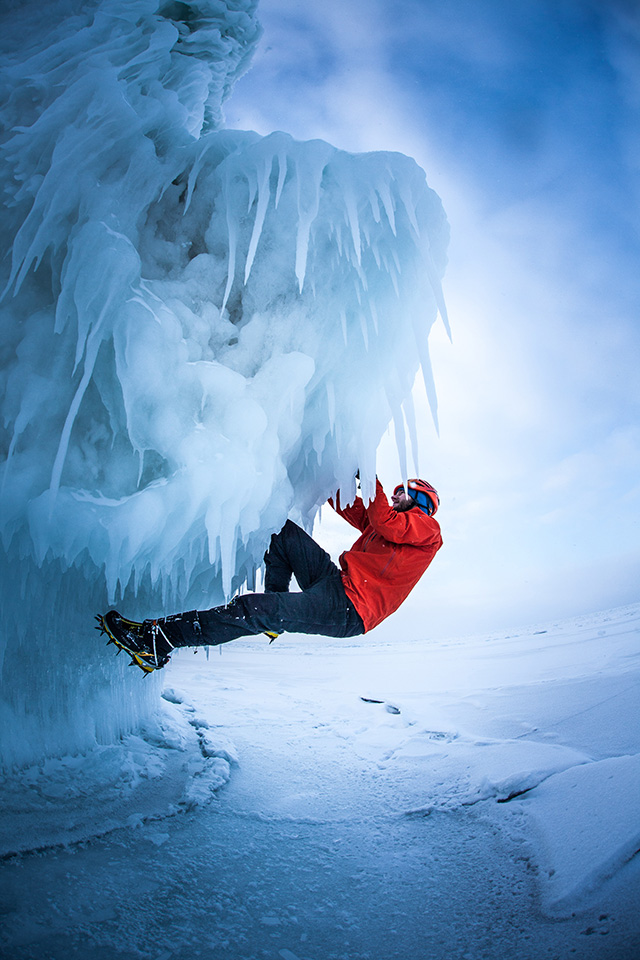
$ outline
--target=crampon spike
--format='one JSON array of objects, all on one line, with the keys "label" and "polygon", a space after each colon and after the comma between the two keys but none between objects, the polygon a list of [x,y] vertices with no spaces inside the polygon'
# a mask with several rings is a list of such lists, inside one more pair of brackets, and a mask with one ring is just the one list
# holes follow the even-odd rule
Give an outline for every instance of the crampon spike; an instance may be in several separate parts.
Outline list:
[{"label": "crampon spike", "polygon": [[104,616],[95,616],[99,624],[102,632],[108,635],[107,647],[112,643],[117,647],[116,656],[124,650],[131,658],[129,666],[135,666],[142,670],[145,676],[150,673],[163,667],[169,660],[169,655],[157,656],[154,639],[153,650],[149,649],[145,646],[143,637],[144,623],[128,620],[120,616],[115,610]]}]

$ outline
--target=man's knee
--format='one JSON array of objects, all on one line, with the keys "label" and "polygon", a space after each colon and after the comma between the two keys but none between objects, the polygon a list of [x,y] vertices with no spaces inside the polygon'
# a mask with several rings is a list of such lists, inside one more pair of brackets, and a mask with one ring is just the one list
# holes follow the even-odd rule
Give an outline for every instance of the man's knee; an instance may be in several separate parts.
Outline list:
[{"label": "man's knee", "polygon": [[249,593],[237,597],[228,605],[227,610],[235,618],[242,621],[248,627],[248,632],[259,633],[272,627],[273,623],[281,616],[279,598],[269,593]]},{"label": "man's knee", "polygon": [[270,554],[280,553],[285,544],[291,537],[297,526],[288,519],[282,528],[271,536],[269,546],[264,556],[265,562]]}]

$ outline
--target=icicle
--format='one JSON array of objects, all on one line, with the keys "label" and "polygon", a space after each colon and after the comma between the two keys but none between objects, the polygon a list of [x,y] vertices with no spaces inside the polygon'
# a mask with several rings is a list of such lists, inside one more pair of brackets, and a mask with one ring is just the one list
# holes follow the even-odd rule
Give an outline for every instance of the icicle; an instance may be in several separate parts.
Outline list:
[{"label": "icicle", "polygon": [[405,484],[408,477],[406,449],[406,442],[403,418],[401,408],[394,406],[393,418],[395,433],[396,445],[398,454],[401,477]]},{"label": "icicle", "polygon": [[295,267],[295,274],[298,281],[299,291],[302,294],[306,272],[306,268],[308,252],[309,235],[312,218],[306,217],[304,221],[300,216],[298,227]]},{"label": "icicle", "polygon": [[[102,340],[99,325],[90,334],[87,343],[83,375],[76,391],[65,420],[52,470],[50,485],[50,490],[54,498],[59,488],[62,472],[68,449],[72,429],[82,401],[90,381]],[[53,508],[53,498],[50,504]]]},{"label": "icicle", "polygon": [[249,188],[246,211],[247,215],[250,213],[256,196],[258,191],[258,178],[255,170],[253,167],[249,167],[245,172],[247,183]]},{"label": "icicle", "polygon": [[429,249],[425,250],[425,257],[427,273],[437,306],[445,328],[448,338],[452,343],[452,335],[449,322],[447,309],[441,284]]},{"label": "icicle", "polygon": [[345,346],[348,345],[348,341],[347,324],[346,314],[343,306],[340,306],[339,314],[340,318],[342,333]]},{"label": "icicle", "polygon": [[185,215],[189,210],[194,190],[200,173],[205,165],[205,161],[213,150],[219,150],[221,142],[219,138],[208,137],[199,141],[199,148],[194,162],[189,173],[187,181],[187,190],[184,211]]},{"label": "icicle", "polygon": [[420,319],[415,314],[412,318],[416,342],[420,359],[423,378],[430,409],[436,431],[439,436],[438,409],[437,396],[433,376],[428,345],[427,333],[420,329]]},{"label": "icicle", "polygon": [[414,403],[411,391],[406,397],[403,404],[403,409],[406,423],[408,428],[413,462],[416,477],[420,477],[419,456],[419,445]]},{"label": "icicle", "polygon": [[410,187],[404,182],[400,182],[398,186],[399,195],[404,207],[411,225],[416,235],[416,239],[420,239],[420,229],[416,217],[415,202],[412,196]]},{"label": "icicle", "polygon": [[369,306],[370,312],[372,319],[374,331],[377,338],[379,331],[378,316],[375,304],[370,298],[369,301]]},{"label": "icicle", "polygon": [[251,239],[249,246],[245,268],[244,282],[246,286],[254,260],[258,244],[261,234],[270,197],[270,179],[273,159],[270,155],[268,158],[264,158],[262,171],[258,183],[258,202]]},{"label": "icicle", "polygon": [[391,280],[396,297],[400,298],[399,278],[398,276],[395,261],[391,264],[385,255],[382,260],[382,264]]},{"label": "icicle", "polygon": [[365,316],[363,311],[359,311],[359,316],[360,326],[363,338],[365,348],[368,352],[369,346],[369,338],[367,325]]},{"label": "icicle", "polygon": [[312,224],[318,213],[320,201],[320,189],[323,172],[332,152],[328,145],[320,141],[313,141],[307,155],[296,159],[296,185],[298,220],[296,244],[295,271],[300,294],[303,289],[306,272],[310,232]]},{"label": "icicle", "polygon": [[231,291],[235,276],[237,236],[237,230],[238,226],[236,217],[233,214],[232,207],[227,196],[227,211],[226,216],[228,235],[228,256],[227,281],[221,307],[221,312],[225,310]]},{"label": "icicle", "polygon": [[376,187],[377,192],[381,199],[390,227],[395,238],[396,234],[396,230],[394,206],[393,200],[389,186],[389,184],[385,182],[379,182]]},{"label": "icicle", "polygon": [[437,397],[428,347],[427,345],[423,352],[427,354],[422,360],[422,370],[425,387],[436,432],[439,436],[438,405]]},{"label": "icicle", "polygon": [[353,244],[353,248],[358,268],[361,264],[361,241],[358,214],[354,195],[350,184],[344,188],[344,202],[351,234]]},{"label": "icicle", "polygon": [[378,199],[378,195],[376,193],[374,189],[369,192],[369,200],[374,220],[376,224],[380,224],[381,220],[381,213]]},{"label": "icicle", "polygon": [[224,512],[221,520],[219,541],[220,549],[220,565],[222,577],[222,588],[226,603],[232,595],[232,582],[235,572],[236,550],[238,535],[238,529],[235,516],[229,504],[226,505],[228,509]]},{"label": "icicle", "polygon": [[335,426],[335,415],[336,411],[335,398],[335,387],[332,381],[327,380],[325,386],[327,397],[327,406],[329,431],[333,434]]},{"label": "icicle", "polygon": [[288,164],[286,151],[282,150],[277,154],[278,164],[278,178],[275,196],[275,209],[277,209],[285,182]]}]

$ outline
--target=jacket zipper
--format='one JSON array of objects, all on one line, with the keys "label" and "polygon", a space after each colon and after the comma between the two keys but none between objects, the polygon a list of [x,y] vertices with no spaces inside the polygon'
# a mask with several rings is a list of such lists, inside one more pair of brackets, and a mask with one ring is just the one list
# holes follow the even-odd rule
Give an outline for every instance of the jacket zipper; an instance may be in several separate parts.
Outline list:
[{"label": "jacket zipper", "polygon": [[366,536],[363,542],[362,547],[363,552],[365,551],[367,544],[371,542],[371,541],[375,536],[375,531],[372,531],[371,533]]},{"label": "jacket zipper", "polygon": [[386,572],[395,555],[396,550],[395,546],[391,552],[391,554],[384,568],[381,570],[380,574],[381,578]]}]

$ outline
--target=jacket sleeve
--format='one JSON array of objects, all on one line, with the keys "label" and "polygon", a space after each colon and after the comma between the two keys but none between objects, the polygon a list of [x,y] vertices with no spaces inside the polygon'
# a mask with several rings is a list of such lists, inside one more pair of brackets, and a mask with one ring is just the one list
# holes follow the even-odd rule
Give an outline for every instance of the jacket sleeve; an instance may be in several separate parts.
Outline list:
[{"label": "jacket sleeve", "polygon": [[425,545],[440,539],[440,527],[436,520],[416,508],[402,512],[397,512],[390,506],[381,484],[378,479],[375,497],[367,507],[367,513],[368,521],[376,532],[390,542],[417,545]]},{"label": "jacket sleeve", "polygon": [[369,523],[367,511],[361,498],[357,497],[353,504],[342,507],[340,504],[339,492],[334,500],[332,497],[328,502],[333,507],[335,511],[352,525],[362,532],[365,530]]}]

